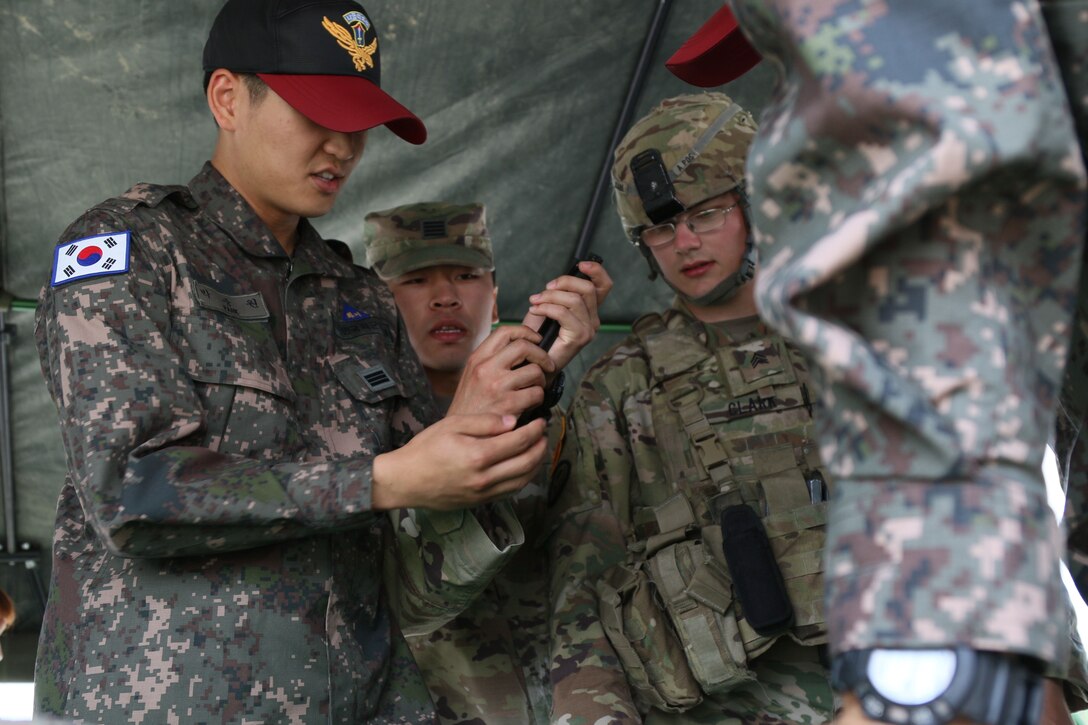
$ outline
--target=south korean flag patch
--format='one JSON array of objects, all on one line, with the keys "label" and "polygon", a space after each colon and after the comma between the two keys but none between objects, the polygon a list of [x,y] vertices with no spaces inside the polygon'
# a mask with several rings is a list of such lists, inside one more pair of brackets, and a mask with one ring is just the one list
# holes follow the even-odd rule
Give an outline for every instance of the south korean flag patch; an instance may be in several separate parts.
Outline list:
[{"label": "south korean flag patch", "polygon": [[55,251],[51,286],[55,287],[78,280],[124,273],[129,270],[130,231],[108,233],[82,239],[59,245]]}]

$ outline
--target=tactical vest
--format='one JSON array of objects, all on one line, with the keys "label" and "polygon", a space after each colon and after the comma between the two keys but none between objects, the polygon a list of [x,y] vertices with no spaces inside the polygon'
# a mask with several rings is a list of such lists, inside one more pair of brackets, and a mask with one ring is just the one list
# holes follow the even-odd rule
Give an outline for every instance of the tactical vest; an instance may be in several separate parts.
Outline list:
[{"label": "tactical vest", "polygon": [[[629,683],[643,704],[667,711],[682,711],[755,677],[748,663],[785,635],[804,645],[826,643],[822,567],[829,481],[818,458],[807,386],[801,359],[777,335],[750,340],[715,350],[700,342],[697,324],[679,312],[669,312],[667,320],[656,314],[641,317],[633,326],[650,362],[652,419],[663,471],[678,491],[654,507],[632,500],[633,536],[628,539],[630,560],[597,583],[603,626],[625,668]],[[762,612],[745,613],[741,600],[758,601],[764,586],[780,593],[791,618],[771,633],[757,623]],[[754,543],[731,528],[723,535],[723,511],[763,525]],[[745,580],[734,579],[723,544],[724,540],[743,557],[763,546],[766,566],[731,559]]]}]

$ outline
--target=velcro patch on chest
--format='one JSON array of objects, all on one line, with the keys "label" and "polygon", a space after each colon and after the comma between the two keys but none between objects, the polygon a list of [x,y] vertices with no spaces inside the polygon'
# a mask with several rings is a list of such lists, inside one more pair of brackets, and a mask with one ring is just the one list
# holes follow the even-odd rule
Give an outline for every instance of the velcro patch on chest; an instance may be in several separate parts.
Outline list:
[{"label": "velcro patch on chest", "polygon": [[743,417],[774,410],[780,407],[781,401],[774,397],[773,392],[766,397],[757,394],[731,400],[726,405],[726,414],[728,418]]},{"label": "velcro patch on chest", "polygon": [[749,383],[781,372],[784,367],[778,347],[771,339],[759,340],[737,347],[734,352],[736,366],[744,380]]},{"label": "velcro patch on chest", "polygon": [[93,236],[58,245],[55,250],[51,281],[51,286],[55,287],[79,280],[124,273],[128,272],[129,268],[131,235],[129,231],[117,231]]},{"label": "velcro patch on chest", "polygon": [[763,398],[767,397],[766,389],[796,383],[796,376],[784,353],[779,341],[772,338],[765,338],[747,342],[736,347],[720,350],[718,356],[724,370],[726,381],[731,394],[737,398],[748,397],[758,393]]},{"label": "velcro patch on chest", "polygon": [[214,310],[234,318],[244,320],[268,319],[269,315],[267,306],[261,294],[257,292],[239,295],[229,295],[200,282],[194,282],[194,292],[197,303],[204,308]]},{"label": "velcro patch on chest", "polygon": [[359,310],[350,304],[342,303],[340,321],[348,323],[361,321],[369,318],[371,316],[367,313]]},{"label": "velcro patch on chest", "polygon": [[333,318],[335,336],[341,339],[350,339],[365,335],[376,333],[382,333],[392,337],[394,330],[387,322],[380,317],[374,317],[369,313],[341,300],[339,311]]},{"label": "velcro patch on chest", "polygon": [[379,392],[394,386],[396,384],[392,376],[388,373],[383,365],[378,365],[365,369],[361,370],[357,373],[360,380],[373,392]]}]

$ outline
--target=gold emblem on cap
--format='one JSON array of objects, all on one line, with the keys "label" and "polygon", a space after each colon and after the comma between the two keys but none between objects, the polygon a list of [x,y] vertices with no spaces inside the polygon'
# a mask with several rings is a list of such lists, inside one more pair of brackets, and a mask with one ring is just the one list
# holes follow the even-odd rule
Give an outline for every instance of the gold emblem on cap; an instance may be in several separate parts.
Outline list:
[{"label": "gold emblem on cap", "polygon": [[[377,49],[378,41],[376,37],[368,44],[361,45],[362,32],[358,32],[358,36],[348,29],[328,19],[324,16],[322,26],[336,39],[337,43],[351,55],[356,70],[361,72],[374,66],[373,56]],[[366,30],[361,24],[356,30]]]}]

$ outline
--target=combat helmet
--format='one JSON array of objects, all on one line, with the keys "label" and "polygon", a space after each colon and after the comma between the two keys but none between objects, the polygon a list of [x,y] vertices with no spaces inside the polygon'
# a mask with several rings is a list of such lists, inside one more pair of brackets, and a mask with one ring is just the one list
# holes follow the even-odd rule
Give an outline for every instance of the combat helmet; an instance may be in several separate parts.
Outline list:
[{"label": "combat helmet", "polygon": [[[659,272],[653,253],[639,239],[643,229],[672,217],[685,209],[731,190],[736,190],[745,219],[749,220],[748,198],[745,192],[745,160],[758,128],[752,115],[725,94],[714,92],[679,95],[663,101],[632,126],[616,148],[612,170],[614,201],[627,237],[642,253],[650,265],[652,280]],[[749,233],[741,268],[706,295],[691,301],[701,305],[724,301],[752,276],[755,264],[753,243]],[[662,167],[656,176],[649,167],[655,151]]]}]

